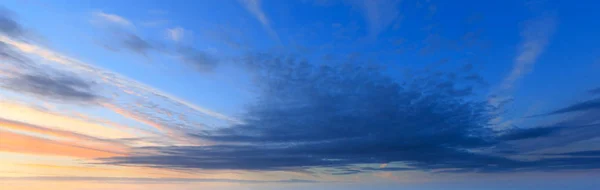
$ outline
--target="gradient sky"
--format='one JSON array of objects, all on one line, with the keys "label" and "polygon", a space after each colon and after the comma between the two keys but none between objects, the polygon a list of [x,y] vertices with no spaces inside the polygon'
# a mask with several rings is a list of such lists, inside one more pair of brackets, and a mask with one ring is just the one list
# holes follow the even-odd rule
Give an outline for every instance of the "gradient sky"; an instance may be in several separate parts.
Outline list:
[{"label": "gradient sky", "polygon": [[189,1],[75,1],[5,0],[0,3],[0,189],[116,189],[209,189],[226,190],[249,189],[374,189],[378,190],[507,189],[591,189],[600,185],[600,81],[600,3],[593,1],[531,0],[527,1],[349,0],[310,0],[288,1],[265,0]]}]

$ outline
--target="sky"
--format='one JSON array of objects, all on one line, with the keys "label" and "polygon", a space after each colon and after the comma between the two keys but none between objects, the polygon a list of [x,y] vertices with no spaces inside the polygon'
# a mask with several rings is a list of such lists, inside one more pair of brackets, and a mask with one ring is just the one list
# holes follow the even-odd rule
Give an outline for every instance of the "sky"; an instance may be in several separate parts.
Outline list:
[{"label": "sky", "polygon": [[505,1],[373,0],[325,0],[123,1],[5,0],[0,3],[0,189],[50,189],[63,190],[204,189],[227,190],[250,189],[414,190],[469,189],[485,190],[566,189],[592,189],[600,184],[600,71],[600,12],[596,1],[509,0]]}]

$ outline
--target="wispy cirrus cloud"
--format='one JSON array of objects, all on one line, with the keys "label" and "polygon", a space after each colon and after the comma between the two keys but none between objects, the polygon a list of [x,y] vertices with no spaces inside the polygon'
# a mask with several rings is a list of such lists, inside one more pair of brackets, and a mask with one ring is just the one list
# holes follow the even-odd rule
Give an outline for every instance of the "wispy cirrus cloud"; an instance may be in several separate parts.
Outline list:
[{"label": "wispy cirrus cloud", "polygon": [[[242,122],[232,117],[206,109],[123,76],[61,54],[32,43],[24,43],[6,35],[0,35],[0,39],[2,50],[2,60],[10,60],[0,67],[4,68],[12,68],[15,72],[9,75],[3,74],[2,89],[12,91],[17,93],[59,102],[61,104],[69,105],[83,103],[98,106],[110,104],[122,105],[121,101],[161,102],[152,104],[156,107],[140,107],[135,110],[127,110],[128,112],[141,114],[140,118],[171,118],[167,119],[161,119],[159,124],[135,121],[148,127],[158,127],[170,129],[161,132],[165,137],[169,138],[172,131],[184,130],[181,127],[192,128],[196,125],[208,122],[223,121],[237,123]],[[154,48],[146,43],[138,43],[134,40],[124,41],[131,46],[132,51],[147,52],[149,48]],[[186,51],[182,56],[188,56],[190,60],[197,60],[196,51]],[[206,115],[200,121],[195,117],[187,117],[191,115]],[[183,120],[180,118],[196,118]],[[112,111],[109,107],[104,109]],[[133,107],[123,107],[129,109]]]},{"label": "wispy cirrus cloud", "polygon": [[134,30],[135,24],[124,17],[114,14],[99,11],[91,13],[97,19],[90,22],[95,23],[100,22],[99,26],[108,33],[105,40],[100,43],[100,45],[112,51],[123,51],[123,50],[135,53],[147,57],[152,53],[162,51],[162,50],[159,44],[149,40],[140,35]]},{"label": "wispy cirrus cloud", "polygon": [[179,27],[174,27],[176,28],[170,28],[166,30],[167,36],[167,37],[173,41],[177,42],[183,39],[184,38],[185,30],[183,28]]},{"label": "wispy cirrus cloud", "polygon": [[123,17],[115,14],[108,13],[101,11],[96,11],[98,12],[94,12],[93,15],[105,21],[109,22],[123,26],[129,27],[133,27],[133,23]]},{"label": "wispy cirrus cloud", "polygon": [[526,21],[523,25],[523,29],[521,32],[522,41],[519,45],[517,55],[514,60],[514,64],[512,69],[508,76],[504,80],[501,85],[501,88],[505,89],[509,89],[524,75],[525,75],[531,71],[538,58],[543,52],[549,43],[551,37],[556,29],[557,22],[554,15],[544,15],[537,18]]},{"label": "wispy cirrus cloud", "polygon": [[[15,74],[14,70],[17,68],[24,68],[31,67],[32,63],[32,61],[27,57],[23,55],[17,50],[10,45],[0,41],[0,60],[4,63],[6,68],[2,69],[5,71],[9,71],[10,73],[7,72],[5,75],[13,75]],[[10,65],[10,69],[9,67],[8,65]]]},{"label": "wispy cirrus cloud", "polygon": [[138,82],[123,76],[97,67],[60,54],[40,47],[11,40],[7,38],[0,39],[21,51],[42,57],[43,58],[58,63],[63,66],[68,66],[73,72],[87,75],[98,79],[98,84],[112,86],[108,89],[112,88],[116,89],[123,93],[127,91],[134,91],[140,93],[136,96],[143,99],[143,95],[150,95],[155,98],[161,99],[172,104],[177,107],[181,106],[201,114],[206,114],[217,119],[222,119],[226,121],[237,123],[242,121],[237,119],[221,114],[188,102],[167,93],[160,91],[149,86]]},{"label": "wispy cirrus cloud", "polygon": [[[118,51],[123,50],[141,55],[148,58],[152,54],[173,56],[182,64],[198,72],[204,73],[209,72],[216,68],[219,64],[219,59],[212,54],[194,47],[177,43],[171,46],[166,45],[150,38],[145,38],[129,30],[117,27],[108,30],[109,33],[107,42],[102,45],[112,51]],[[189,32],[181,27],[177,27],[173,28],[165,29],[167,38],[174,42],[180,42],[184,40],[184,36],[189,36]]]},{"label": "wispy cirrus cloud", "polygon": [[[491,92],[492,94],[488,100],[491,105],[501,109],[514,100],[511,94],[516,84],[526,75],[531,72],[537,60],[542,54],[550,42],[550,40],[556,29],[558,20],[555,15],[550,13],[547,13],[526,21],[522,24],[523,29],[520,33],[521,41],[518,46],[516,55],[514,59],[512,68],[507,76],[503,78],[502,82]],[[511,125],[514,125],[515,120],[507,120],[497,116],[496,121],[496,128],[503,129]]]},{"label": "wispy cirrus cloud", "polygon": [[[341,1],[357,9],[361,13],[364,18],[366,25],[367,37],[372,40],[377,38],[379,34],[385,31],[391,27],[401,19],[402,14],[400,8],[402,1],[400,0],[380,0],[376,1],[364,0],[353,0],[349,1]],[[321,0],[319,1],[308,1],[315,5],[320,6],[331,6],[340,3],[340,1]]]},{"label": "wispy cirrus cloud", "polygon": [[358,7],[362,10],[368,25],[368,34],[371,38],[375,38],[382,32],[389,28],[396,20],[400,18],[401,13],[399,7],[401,1],[397,0],[382,0],[378,1],[364,0],[355,1]]},{"label": "wispy cirrus cloud", "polygon": [[272,27],[269,19],[261,7],[261,0],[239,0],[239,1],[248,11],[249,12],[258,20],[266,31],[277,43],[281,43],[279,36],[276,32]]},{"label": "wispy cirrus cloud", "polygon": [[79,73],[85,73],[99,79],[102,83],[110,85],[117,86],[119,90],[132,90],[150,94],[159,98],[163,98],[168,102],[170,102],[190,108],[192,110],[209,115],[213,116],[216,118],[234,122],[242,122],[239,120],[199,106],[176,97],[176,96],[158,90],[145,84],[139,82],[128,78],[124,76],[75,59],[47,49],[42,47],[15,41],[8,38],[0,38],[0,41],[10,45],[23,52],[35,55],[53,62],[55,62],[68,67]]}]

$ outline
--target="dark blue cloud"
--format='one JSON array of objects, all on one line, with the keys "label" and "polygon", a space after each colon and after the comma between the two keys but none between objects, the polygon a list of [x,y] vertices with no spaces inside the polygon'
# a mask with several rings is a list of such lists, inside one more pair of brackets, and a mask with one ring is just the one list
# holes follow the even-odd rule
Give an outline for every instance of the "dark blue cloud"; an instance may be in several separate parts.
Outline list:
[{"label": "dark blue cloud", "polygon": [[470,74],[472,75],[465,76],[464,79],[468,81],[471,81],[477,84],[479,84],[485,86],[489,85],[480,75],[474,74]]},{"label": "dark blue cloud", "polygon": [[[590,109],[583,107],[583,109],[570,109],[577,113],[566,117],[556,117],[557,121],[550,125],[507,130],[498,136],[499,140],[507,142],[500,142],[496,147],[497,151],[503,152],[508,151],[507,154],[516,155],[539,150],[548,150],[557,147],[561,147],[600,137],[600,110],[596,109]],[[566,107],[567,108],[581,108],[582,103],[578,102]],[[561,110],[568,110],[566,109],[558,109]],[[588,102],[595,100],[585,101]]]},{"label": "dark blue cloud", "polygon": [[555,154],[549,154],[551,155],[555,155],[572,156],[591,156],[600,157],[600,150],[591,150],[589,151],[581,151],[571,152]]},{"label": "dark blue cloud", "polygon": [[600,94],[600,87],[598,88],[592,89],[588,91],[590,94],[594,94],[595,95]]},{"label": "dark blue cloud", "polygon": [[326,170],[329,172],[333,175],[349,175],[361,173],[372,172],[388,172],[403,171],[407,171],[416,170],[415,168],[403,167],[386,167],[382,168],[368,167],[359,167],[353,168],[342,167],[338,168],[334,168],[330,170]]},{"label": "dark blue cloud", "polygon": [[[213,170],[291,171],[317,168],[343,168],[330,173],[337,175],[348,175],[362,172],[420,170],[451,170],[466,172],[505,172],[521,170],[571,169],[596,168],[599,160],[561,159],[541,159],[534,161],[522,161],[476,151],[491,148],[509,141],[546,137],[565,132],[561,127],[553,126],[545,128],[519,129],[497,132],[488,127],[498,110],[473,95],[477,88],[461,81],[467,73],[457,73],[458,77],[451,77],[447,74],[414,74],[410,79],[399,81],[384,74],[384,70],[376,66],[353,64],[337,64],[315,65],[289,57],[277,57],[264,54],[247,57],[243,63],[252,71],[260,95],[255,103],[248,106],[244,118],[244,123],[222,128],[191,133],[191,137],[211,141],[216,145],[197,146],[144,147],[159,152],[152,155],[138,155],[101,159],[107,164],[130,165],[175,168],[193,168]],[[406,167],[374,168],[363,167],[355,168],[359,164],[369,164],[378,165],[382,163],[402,163]],[[519,149],[509,150],[519,155]],[[566,127],[576,123],[564,123]]]},{"label": "dark blue cloud", "polygon": [[26,32],[19,22],[16,21],[12,12],[5,8],[1,6],[0,7],[0,34],[6,35],[10,37],[16,38],[20,38],[24,36]]},{"label": "dark blue cloud", "polygon": [[346,170],[344,171],[331,173],[331,175],[349,175],[361,173],[364,171],[360,170]]},{"label": "dark blue cloud", "polygon": [[137,35],[130,33],[126,33],[122,35],[121,44],[122,42],[122,47],[133,52],[138,53],[143,55],[147,55],[148,52],[155,49],[156,48],[152,45],[146,40]]},{"label": "dark blue cloud", "polygon": [[568,113],[575,112],[579,112],[600,109],[600,98],[596,98],[598,99],[594,99],[574,104],[551,112],[543,115],[551,115]]},{"label": "dark blue cloud", "polygon": [[[8,89],[20,93],[24,93],[53,100],[63,101],[84,102],[92,102],[101,98],[95,91],[94,87],[95,83],[79,77],[74,74],[52,69],[42,64],[38,64],[29,59],[23,52],[17,50],[11,45],[4,42],[0,42],[0,61],[4,64],[13,66],[19,70],[11,73],[14,77],[7,78],[0,81],[0,88]],[[5,35],[13,39],[25,39],[27,31],[14,19],[14,14],[0,5],[0,34]]]},{"label": "dark blue cloud", "polygon": [[570,157],[568,158],[546,158],[533,161],[519,161],[495,162],[491,162],[485,167],[470,168],[468,167],[459,167],[460,169],[439,170],[440,173],[467,173],[471,172],[488,173],[511,172],[530,172],[539,171],[552,172],[564,170],[589,170],[600,169],[600,158],[594,157]]},{"label": "dark blue cloud", "polygon": [[187,66],[192,69],[199,72],[208,72],[213,70],[218,65],[219,61],[216,57],[208,53],[189,46],[185,46],[178,44],[171,47],[156,41],[146,39],[138,35],[128,31],[117,29],[115,29],[112,33],[111,39],[108,41],[113,43],[114,45],[102,43],[99,45],[112,51],[118,51],[123,50],[148,57],[152,52],[161,53],[174,56]]},{"label": "dark blue cloud", "polygon": [[464,86],[448,79],[443,75],[422,76],[416,77],[405,83],[401,83],[383,74],[381,68],[352,64],[330,65],[314,65],[291,58],[273,57],[266,55],[252,56],[244,62],[253,72],[261,95],[256,103],[248,107],[245,123],[215,130],[189,134],[194,137],[215,142],[220,145],[209,146],[151,147],[165,154],[106,159],[111,164],[137,164],[184,168],[262,170],[287,170],[311,167],[335,167],[366,163],[413,162],[420,167],[434,166],[443,162],[461,162],[472,155],[464,149],[490,146],[493,142],[488,138],[493,132],[485,127],[491,118],[489,107],[484,101],[465,98],[472,93],[472,87]]},{"label": "dark blue cloud", "polygon": [[101,96],[95,93],[94,86],[95,83],[85,80],[77,76],[64,73],[55,73],[51,74],[43,73],[35,73],[27,73],[18,75],[17,77],[8,79],[4,81],[0,82],[0,87],[21,93],[25,93],[40,97],[48,98],[54,100],[76,102],[93,102],[102,98]]},{"label": "dark blue cloud", "polygon": [[541,137],[545,137],[558,132],[559,131],[564,128],[556,127],[538,127],[538,128],[516,129],[512,129],[506,132],[498,137],[500,140],[518,140],[534,138]]},{"label": "dark blue cloud", "polygon": [[2,60],[4,65],[5,64],[11,64],[21,68],[27,67],[31,65],[31,60],[29,59],[21,53],[13,48],[12,46],[3,42],[0,42],[0,60]]},{"label": "dark blue cloud", "polygon": [[181,61],[188,65],[193,69],[199,72],[207,72],[211,71],[216,68],[219,62],[217,58],[213,56],[206,52],[198,50],[194,48],[188,47],[179,47],[176,51],[177,56],[179,56]]}]

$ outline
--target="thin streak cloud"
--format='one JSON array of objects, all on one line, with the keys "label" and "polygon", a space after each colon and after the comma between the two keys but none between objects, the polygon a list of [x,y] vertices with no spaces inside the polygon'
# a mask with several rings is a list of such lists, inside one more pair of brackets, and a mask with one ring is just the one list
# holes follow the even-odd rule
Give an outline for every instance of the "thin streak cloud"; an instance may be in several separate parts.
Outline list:
[{"label": "thin streak cloud", "polygon": [[272,27],[270,22],[267,16],[261,7],[261,0],[239,0],[240,2],[248,12],[254,16],[262,25],[265,30],[277,43],[281,43],[279,36],[276,32]]},{"label": "thin streak cloud", "polygon": [[118,15],[114,14],[107,13],[100,11],[96,12],[94,12],[94,16],[95,16],[105,21],[106,21],[120,25],[130,27],[134,26],[133,25],[130,21]]},{"label": "thin streak cloud", "polygon": [[522,41],[519,45],[517,55],[514,60],[514,64],[512,69],[509,74],[504,80],[501,86],[502,89],[510,89],[518,80],[531,71],[538,58],[544,51],[548,45],[553,34],[556,29],[557,23],[556,18],[552,15],[546,15],[536,18],[523,23],[524,27],[521,33]]},{"label": "thin streak cloud", "polygon": [[147,85],[110,71],[80,61],[70,57],[65,56],[55,52],[35,45],[18,42],[4,36],[0,36],[0,41],[10,45],[24,52],[33,54],[45,59],[56,62],[82,73],[91,74],[102,80],[106,84],[118,86],[122,91],[129,90],[153,95],[174,103],[180,105],[190,108],[190,109],[215,118],[235,123],[241,123],[242,121],[238,119],[207,109],[184,100],[168,93],[156,89]]}]

